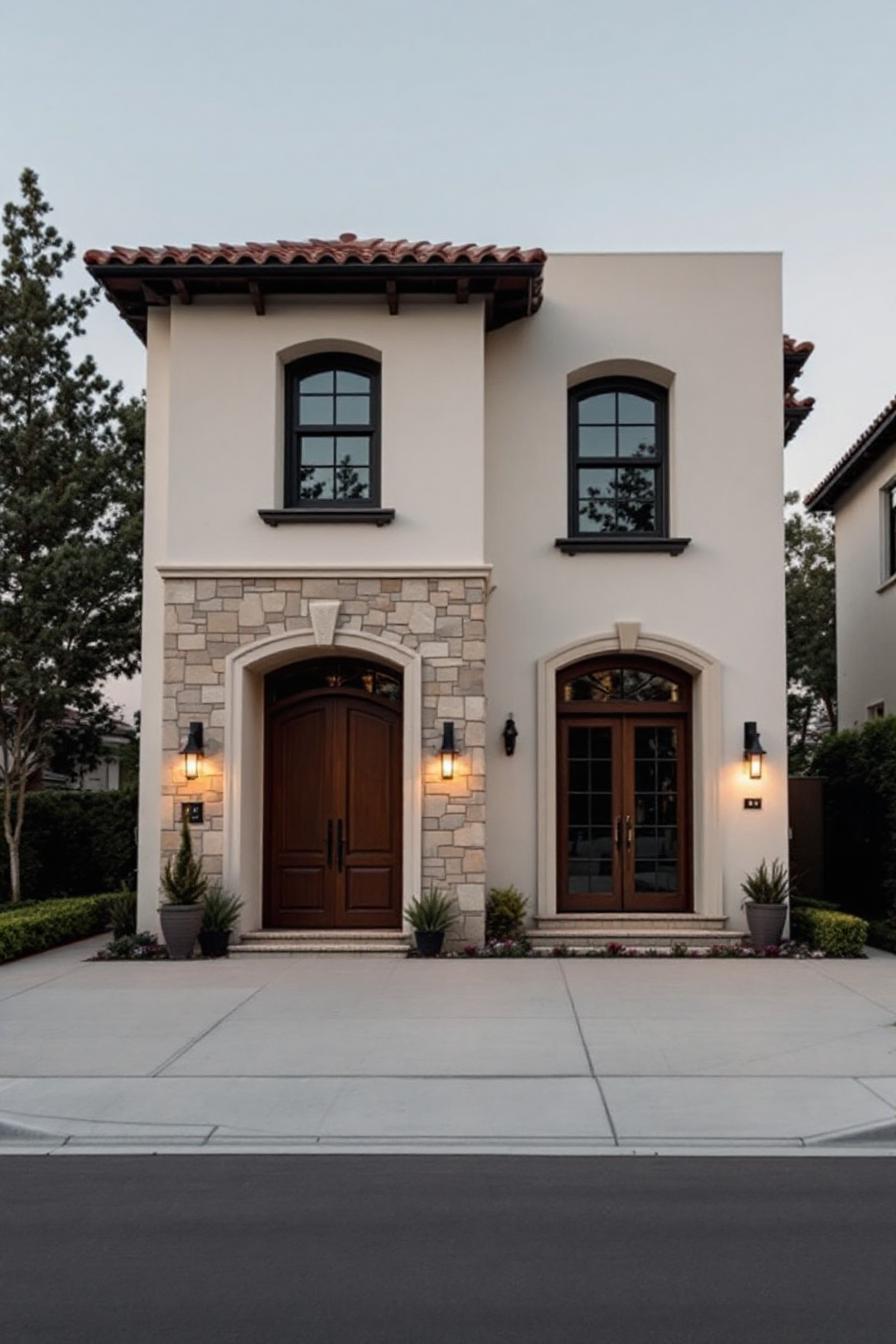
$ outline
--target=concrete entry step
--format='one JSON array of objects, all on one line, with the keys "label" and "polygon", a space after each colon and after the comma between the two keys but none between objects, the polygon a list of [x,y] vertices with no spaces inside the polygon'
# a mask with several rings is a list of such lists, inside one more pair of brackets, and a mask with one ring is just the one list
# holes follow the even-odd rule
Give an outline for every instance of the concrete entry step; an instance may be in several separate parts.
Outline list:
[{"label": "concrete entry step", "polygon": [[269,953],[284,955],[359,954],[407,956],[409,943],[398,930],[297,930],[272,929],[244,933],[239,941],[231,946],[230,954]]},{"label": "concrete entry step", "polygon": [[744,936],[742,931],[725,929],[726,917],[705,917],[691,913],[666,915],[658,914],[624,914],[609,912],[595,915],[572,914],[538,918],[529,936],[533,947],[542,950],[559,945],[581,949],[604,947],[613,942],[633,947],[671,948],[675,944],[683,944],[689,948],[702,948],[725,944],[739,944]]}]

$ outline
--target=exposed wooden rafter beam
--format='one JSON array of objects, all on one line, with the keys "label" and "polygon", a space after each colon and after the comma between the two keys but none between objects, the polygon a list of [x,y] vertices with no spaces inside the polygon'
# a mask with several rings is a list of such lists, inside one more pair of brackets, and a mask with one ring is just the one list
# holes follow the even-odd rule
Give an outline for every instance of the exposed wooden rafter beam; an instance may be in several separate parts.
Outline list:
[{"label": "exposed wooden rafter beam", "polygon": [[255,313],[260,316],[265,315],[265,297],[259,285],[254,282],[250,282],[248,286],[250,294],[252,298]]},{"label": "exposed wooden rafter beam", "polygon": [[169,303],[169,296],[163,295],[147,283],[141,281],[141,289],[144,298],[148,305],[163,306]]},{"label": "exposed wooden rafter beam", "polygon": [[397,315],[399,311],[399,298],[397,282],[393,280],[387,280],[386,285],[386,293],[388,306],[390,315]]},{"label": "exposed wooden rafter beam", "polygon": [[191,305],[193,296],[183,280],[176,279],[172,282],[174,290],[178,297],[179,301],[182,305]]},{"label": "exposed wooden rafter beam", "polygon": [[470,284],[468,277],[461,277],[457,279],[455,295],[457,304],[465,304],[469,302]]}]

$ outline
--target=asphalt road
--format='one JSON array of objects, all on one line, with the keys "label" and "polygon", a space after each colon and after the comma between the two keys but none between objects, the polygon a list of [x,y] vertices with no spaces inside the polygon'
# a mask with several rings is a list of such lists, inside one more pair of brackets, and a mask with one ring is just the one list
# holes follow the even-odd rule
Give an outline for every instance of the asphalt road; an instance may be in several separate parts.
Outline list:
[{"label": "asphalt road", "polygon": [[896,1332],[896,1164],[890,1159],[469,1157],[459,1156],[225,1156],[0,1158],[1,1338],[17,1344],[354,1344],[544,1344],[779,1344],[891,1344]]}]

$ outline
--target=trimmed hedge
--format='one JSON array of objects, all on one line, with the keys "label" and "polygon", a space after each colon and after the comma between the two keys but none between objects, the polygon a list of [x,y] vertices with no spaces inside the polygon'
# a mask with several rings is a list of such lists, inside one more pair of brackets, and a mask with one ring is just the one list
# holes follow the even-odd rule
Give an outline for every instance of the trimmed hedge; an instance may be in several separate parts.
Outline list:
[{"label": "trimmed hedge", "polygon": [[794,907],[791,913],[791,938],[797,942],[804,942],[832,957],[860,957],[868,938],[869,926],[865,920],[842,912],[806,907]]},{"label": "trimmed hedge", "polygon": [[[27,798],[21,847],[22,895],[27,900],[86,895],[135,886],[137,797],[133,791],[80,791],[49,790],[32,792]],[[0,833],[0,904],[9,899],[9,874],[7,848]]]},{"label": "trimmed hedge", "polygon": [[0,913],[0,963],[49,949],[82,938],[103,932],[108,926],[110,894],[45,901],[22,908],[10,908]]},{"label": "trimmed hedge", "polygon": [[813,762],[813,772],[824,778],[825,840],[825,896],[845,910],[872,920],[885,919],[896,906],[896,715],[866,722],[861,727],[832,734],[820,745]]}]

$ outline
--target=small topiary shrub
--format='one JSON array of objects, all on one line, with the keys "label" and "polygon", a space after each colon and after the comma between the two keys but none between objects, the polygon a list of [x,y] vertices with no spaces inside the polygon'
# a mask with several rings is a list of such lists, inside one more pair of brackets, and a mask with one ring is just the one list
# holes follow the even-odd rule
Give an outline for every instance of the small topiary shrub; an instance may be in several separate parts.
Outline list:
[{"label": "small topiary shrub", "polygon": [[45,901],[22,909],[10,908],[0,914],[0,962],[9,961],[105,931],[108,924],[110,895],[98,895]]},{"label": "small topiary shrub", "polygon": [[496,942],[502,943],[510,941],[521,943],[527,942],[525,929],[526,899],[515,886],[511,885],[504,888],[491,888],[487,897],[485,934],[487,943]]},{"label": "small topiary shrub", "polygon": [[840,912],[801,907],[793,910],[791,916],[791,935],[796,942],[804,942],[832,957],[861,957],[868,938],[869,926],[865,920]]}]

